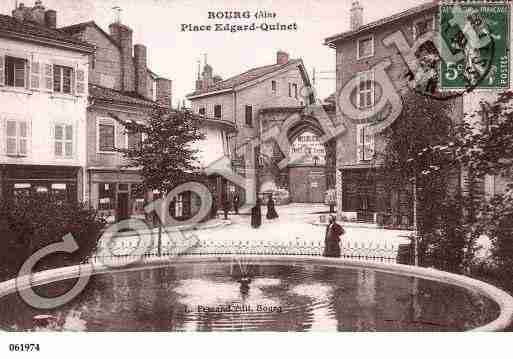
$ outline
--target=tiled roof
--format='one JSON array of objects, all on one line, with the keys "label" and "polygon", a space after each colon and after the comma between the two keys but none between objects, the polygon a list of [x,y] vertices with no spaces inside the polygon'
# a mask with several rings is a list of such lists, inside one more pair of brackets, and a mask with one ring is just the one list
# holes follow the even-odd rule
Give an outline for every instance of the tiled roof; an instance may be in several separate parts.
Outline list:
[{"label": "tiled roof", "polygon": [[128,92],[123,92],[93,84],[89,84],[89,94],[92,98],[108,102],[124,104],[140,106],[147,107],[153,107],[160,105],[156,102],[148,100],[142,97],[136,93]]},{"label": "tiled roof", "polygon": [[329,46],[333,46],[335,42],[346,39],[358,34],[394,21],[397,21],[410,16],[418,14],[425,11],[437,9],[438,5],[438,1],[434,0],[435,1],[430,2],[417,6],[396,14],[378,20],[364,25],[359,28],[355,30],[348,31],[326,38],[324,44]]},{"label": "tiled roof", "polygon": [[76,45],[87,48],[91,51],[94,51],[94,46],[73,37],[63,31],[46,27],[33,22],[26,22],[28,21],[21,22],[10,16],[6,15],[0,14],[0,35],[7,36],[10,34],[33,37],[39,40],[48,40],[60,42],[69,45]]},{"label": "tiled roof", "polygon": [[98,29],[114,46],[119,47],[118,43],[107,33],[99,26],[93,21],[88,21],[86,22],[80,23],[62,27],[59,30],[64,32],[69,35],[72,36],[82,33],[88,26],[92,26]]},{"label": "tiled roof", "polygon": [[251,69],[241,74],[237,75],[225,80],[217,82],[212,86],[204,90],[195,91],[187,96],[190,97],[209,93],[219,91],[232,89],[239,85],[246,83],[284,68],[292,64],[300,64],[302,60],[294,59],[285,64],[276,64],[259,67]]}]

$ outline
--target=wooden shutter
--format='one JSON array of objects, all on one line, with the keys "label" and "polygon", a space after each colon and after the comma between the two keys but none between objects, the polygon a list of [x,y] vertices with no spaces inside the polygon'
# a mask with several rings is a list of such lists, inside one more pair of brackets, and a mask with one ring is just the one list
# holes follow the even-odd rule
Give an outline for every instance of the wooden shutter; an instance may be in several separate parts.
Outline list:
[{"label": "wooden shutter", "polygon": [[48,63],[45,63],[43,67],[44,67],[42,73],[43,83],[43,87],[45,91],[53,92],[53,65]]},{"label": "wooden shutter", "polygon": [[5,86],[5,59],[4,55],[0,55],[0,86]]},{"label": "wooden shutter", "polygon": [[29,88],[33,90],[39,90],[40,88],[41,76],[41,63],[37,61],[33,60],[30,62],[29,71]]},{"label": "wooden shutter", "polygon": [[54,140],[55,156],[62,157],[64,152],[63,145],[64,147],[64,140],[63,142],[64,136],[64,129],[62,125],[56,124],[54,127]]},{"label": "wooden shutter", "polygon": [[18,132],[17,127],[17,121],[13,120],[6,120],[6,133],[5,131],[6,139],[6,154],[8,155],[12,155],[16,156],[18,154],[17,133]]},{"label": "wooden shutter", "polygon": [[75,94],[78,96],[82,96],[84,95],[86,91],[85,86],[85,71],[77,66],[75,70]]},{"label": "wooden shutter", "polygon": [[64,137],[65,141],[64,146],[64,153],[66,157],[72,157],[73,155],[73,126],[71,125],[66,125],[64,129]]},{"label": "wooden shutter", "polygon": [[356,130],[356,136],[357,156],[357,160],[358,162],[363,161],[364,157],[364,141],[362,137],[363,137],[364,131],[364,125],[357,125]]},{"label": "wooden shutter", "polygon": [[365,160],[370,160],[373,158],[374,154],[374,135],[371,134],[367,124],[364,128],[364,143],[365,157],[364,155]]},{"label": "wooden shutter", "polygon": [[29,135],[29,129],[28,122],[26,121],[19,121],[18,124],[18,155],[21,156],[26,156],[28,155]]}]

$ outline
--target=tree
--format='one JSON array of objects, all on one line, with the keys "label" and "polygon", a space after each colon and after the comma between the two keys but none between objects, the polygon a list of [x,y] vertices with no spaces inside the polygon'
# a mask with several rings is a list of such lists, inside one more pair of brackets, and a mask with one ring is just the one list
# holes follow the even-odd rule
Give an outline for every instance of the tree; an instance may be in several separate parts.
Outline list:
[{"label": "tree", "polygon": [[123,121],[114,114],[110,115],[124,126],[129,134],[141,134],[141,144],[127,149],[119,149],[129,161],[129,165],[140,169],[143,180],[142,185],[145,189],[157,190],[161,193],[167,193],[177,186],[181,184],[198,178],[200,169],[196,158],[197,151],[190,146],[194,142],[205,138],[197,125],[195,118],[190,111],[174,111],[161,108],[156,108],[145,123],[140,123],[133,121]]},{"label": "tree", "polygon": [[506,286],[513,290],[510,279],[513,274],[513,91],[506,91],[498,94],[491,102],[482,100],[479,104],[480,110],[466,115],[466,121],[459,127],[456,151],[460,162],[478,177],[488,175],[499,176],[506,185],[504,192],[496,195],[488,201],[481,202],[477,207],[474,229],[475,235],[484,234],[489,236],[492,242],[491,258],[492,262],[491,275],[499,279]]},{"label": "tree", "polygon": [[[197,151],[191,147],[193,142],[204,139],[204,135],[202,134],[192,113],[188,110],[174,111],[158,107],[154,109],[151,115],[145,123],[140,123],[133,121],[124,121],[113,114],[110,115],[126,128],[128,134],[135,134],[140,135],[140,144],[126,149],[119,149],[128,160],[130,166],[140,169],[143,180],[141,189],[156,190],[163,196],[181,184],[191,181],[197,181],[203,179],[198,166]],[[158,254],[161,255],[162,241],[162,222],[160,217],[160,222],[158,234]]]},{"label": "tree", "polygon": [[460,271],[471,243],[466,235],[463,213],[464,209],[459,180],[459,168],[452,145],[455,141],[455,125],[451,116],[454,102],[438,100],[410,92],[403,99],[403,113],[384,134],[386,144],[383,153],[377,155],[382,157],[384,168],[392,185],[413,185],[416,202],[414,206],[417,214],[416,223],[420,240],[418,249],[420,264],[452,271]]}]

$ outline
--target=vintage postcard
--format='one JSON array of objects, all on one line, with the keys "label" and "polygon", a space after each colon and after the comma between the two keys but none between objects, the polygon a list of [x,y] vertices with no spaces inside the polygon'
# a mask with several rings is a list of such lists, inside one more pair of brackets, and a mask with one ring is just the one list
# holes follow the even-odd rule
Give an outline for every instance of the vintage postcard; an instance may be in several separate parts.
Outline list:
[{"label": "vintage postcard", "polygon": [[111,334],[122,332],[441,332],[513,330],[513,96],[511,85],[511,7],[509,2],[401,0],[303,0],[299,1],[79,0],[2,0],[0,7],[0,325],[8,355],[41,351],[42,341],[16,339],[28,333],[97,332]]}]

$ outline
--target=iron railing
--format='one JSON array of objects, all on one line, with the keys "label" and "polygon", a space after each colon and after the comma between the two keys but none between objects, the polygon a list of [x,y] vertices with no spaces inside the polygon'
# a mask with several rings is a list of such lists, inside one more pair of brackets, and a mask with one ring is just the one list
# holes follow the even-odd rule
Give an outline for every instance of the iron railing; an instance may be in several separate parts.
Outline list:
[{"label": "iron railing", "polygon": [[[217,256],[228,255],[267,255],[322,256],[324,248],[324,241],[290,241],[286,243],[279,243],[267,241],[232,240],[223,242],[211,240],[198,240],[191,245],[191,242],[181,241],[164,243],[159,251],[157,247],[146,242],[134,240],[122,240],[117,242],[107,250],[105,246],[101,246],[91,261],[96,262],[101,262],[106,259],[124,261],[130,261],[136,256],[141,257],[141,261],[150,261],[155,258],[163,258],[181,256],[200,256],[213,255]],[[343,240],[340,244],[341,250],[341,257],[350,259],[375,261],[391,263],[396,263],[400,246],[395,243],[377,242],[360,242]],[[142,252],[140,246],[146,249]]]}]

